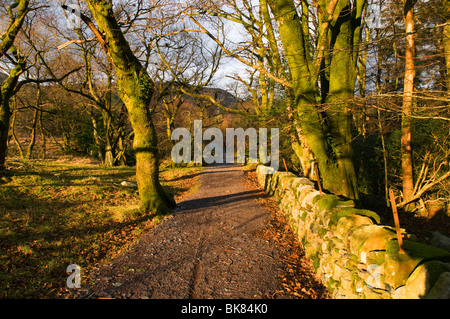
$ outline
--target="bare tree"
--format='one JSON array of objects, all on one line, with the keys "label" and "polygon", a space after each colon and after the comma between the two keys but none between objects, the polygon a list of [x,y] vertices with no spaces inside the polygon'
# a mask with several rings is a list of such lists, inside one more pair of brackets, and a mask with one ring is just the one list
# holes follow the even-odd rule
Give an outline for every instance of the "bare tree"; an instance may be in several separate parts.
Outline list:
[{"label": "bare tree", "polygon": [[156,132],[151,115],[154,110],[149,108],[154,91],[154,84],[147,71],[134,54],[119,25],[111,3],[107,1],[86,0],[97,26],[86,15],[80,14],[81,18],[89,27],[114,67],[116,72],[119,89],[119,95],[127,108],[134,133],[134,150],[136,154],[136,175],[141,203],[141,210],[149,212],[166,212],[175,204],[173,199],[166,194],[159,183],[159,158]]},{"label": "bare tree", "polygon": [[16,38],[30,9],[29,8],[30,1],[26,0],[16,0],[7,7],[7,13],[9,17],[9,21],[6,30],[1,34],[0,51],[0,58],[6,57],[8,61],[12,66],[8,76],[1,82],[0,99],[0,170],[4,170],[7,150],[7,146],[10,121],[10,100],[13,95],[20,76],[24,71],[26,67],[26,57],[19,52],[14,44]]}]

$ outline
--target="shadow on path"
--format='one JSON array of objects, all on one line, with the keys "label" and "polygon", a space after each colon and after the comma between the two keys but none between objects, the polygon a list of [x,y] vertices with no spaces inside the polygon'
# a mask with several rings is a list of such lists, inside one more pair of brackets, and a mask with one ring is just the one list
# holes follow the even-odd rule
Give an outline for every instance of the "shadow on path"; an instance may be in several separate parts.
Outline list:
[{"label": "shadow on path", "polygon": [[238,165],[228,164],[206,166],[199,179],[200,185],[198,191],[179,203],[174,214],[144,235],[131,249],[97,271],[91,280],[96,284],[91,298],[134,298],[177,299],[182,298],[243,299],[270,298],[280,292],[279,272],[283,265],[277,248],[257,234],[267,227],[270,213],[253,199],[261,196],[260,190],[248,190],[244,183],[244,173]]}]

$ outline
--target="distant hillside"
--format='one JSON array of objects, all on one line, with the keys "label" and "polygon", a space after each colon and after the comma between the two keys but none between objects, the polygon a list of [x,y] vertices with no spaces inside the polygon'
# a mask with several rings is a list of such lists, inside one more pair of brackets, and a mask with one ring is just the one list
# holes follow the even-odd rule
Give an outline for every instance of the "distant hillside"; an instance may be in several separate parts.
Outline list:
[{"label": "distant hillside", "polygon": [[[232,94],[222,89],[218,88],[203,88],[198,94],[207,95],[213,97],[218,102],[225,107],[233,109],[238,109],[240,100]],[[218,116],[216,115],[228,113],[218,107],[213,105],[205,109],[205,115],[209,117]],[[198,101],[194,98],[184,94],[183,97],[185,100],[185,107],[189,105],[190,107],[194,107]],[[209,104],[209,101],[203,100],[200,102],[203,104]]]},{"label": "distant hillside", "polygon": [[232,108],[236,108],[239,101],[234,95],[222,89],[218,88],[204,88],[201,93],[204,94],[214,97],[218,102],[224,106]]}]

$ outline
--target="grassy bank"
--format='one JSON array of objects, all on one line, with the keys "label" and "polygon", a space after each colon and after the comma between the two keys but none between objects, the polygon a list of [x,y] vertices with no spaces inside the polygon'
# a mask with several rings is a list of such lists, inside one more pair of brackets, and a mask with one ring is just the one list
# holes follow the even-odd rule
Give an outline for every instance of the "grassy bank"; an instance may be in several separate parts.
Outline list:
[{"label": "grassy bank", "polygon": [[[82,285],[89,270],[99,266],[125,250],[143,233],[148,230],[161,220],[160,216],[141,213],[138,209],[139,202],[137,190],[119,185],[123,181],[135,181],[135,169],[130,167],[115,167],[109,168],[79,160],[50,161],[46,160],[25,161],[21,160],[9,160],[9,171],[0,180],[0,298],[54,298],[62,296],[66,293],[67,265],[78,264],[82,270]],[[177,200],[194,191],[198,174],[202,168],[169,168],[161,170],[161,181],[165,189],[173,194]]]}]

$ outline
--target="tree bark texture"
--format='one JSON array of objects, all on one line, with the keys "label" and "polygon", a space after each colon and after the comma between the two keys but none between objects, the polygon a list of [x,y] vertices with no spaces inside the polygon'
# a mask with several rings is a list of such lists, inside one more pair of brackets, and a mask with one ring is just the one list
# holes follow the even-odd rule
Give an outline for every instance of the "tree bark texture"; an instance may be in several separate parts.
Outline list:
[{"label": "tree bark texture", "polygon": [[[14,56],[18,57],[18,62],[10,72],[9,76],[0,85],[0,166],[0,171],[5,169],[5,164],[7,152],[7,148],[11,114],[9,104],[20,75],[22,73],[26,63],[24,59],[18,53],[13,44],[18,33],[22,26],[29,9],[29,0],[15,0],[8,8],[8,12],[10,19],[5,33],[1,35],[0,50],[0,57],[5,55],[9,51],[13,51]],[[17,8],[15,13],[12,11]]]},{"label": "tree bark texture", "polygon": [[415,69],[414,56],[415,58],[414,31],[414,6],[415,0],[405,0],[404,7],[404,19],[406,30],[405,65],[404,88],[402,111],[401,136],[401,155],[402,177],[403,199],[405,201],[409,201],[413,195],[414,186],[413,169],[412,146],[411,136],[412,124],[413,98],[414,89]]},{"label": "tree bark texture", "polygon": [[152,121],[149,105],[154,91],[154,84],[146,71],[131,50],[115,18],[111,2],[104,0],[86,0],[100,31],[103,35],[103,45],[114,66],[116,72],[120,96],[127,109],[134,133],[133,147],[136,155],[136,176],[140,198],[141,210],[152,212],[167,212],[175,204],[174,200],[163,191],[159,181],[159,164],[157,140],[155,128]]},{"label": "tree bark texture", "polygon": [[[356,8],[350,8],[350,1],[324,1],[319,5],[322,9],[322,19],[319,42],[315,58],[311,57],[308,47],[309,39],[305,32],[302,20],[297,12],[296,5],[293,0],[270,0],[269,4],[279,29],[281,39],[292,78],[294,101],[293,105],[296,109],[302,132],[318,163],[324,188],[333,193],[353,199],[358,199],[358,193],[356,175],[353,163],[353,154],[351,144],[351,105],[356,79],[356,64],[360,39],[360,19],[363,7],[364,1],[356,1]],[[319,74],[327,72],[326,82],[319,86],[317,79]]]}]

